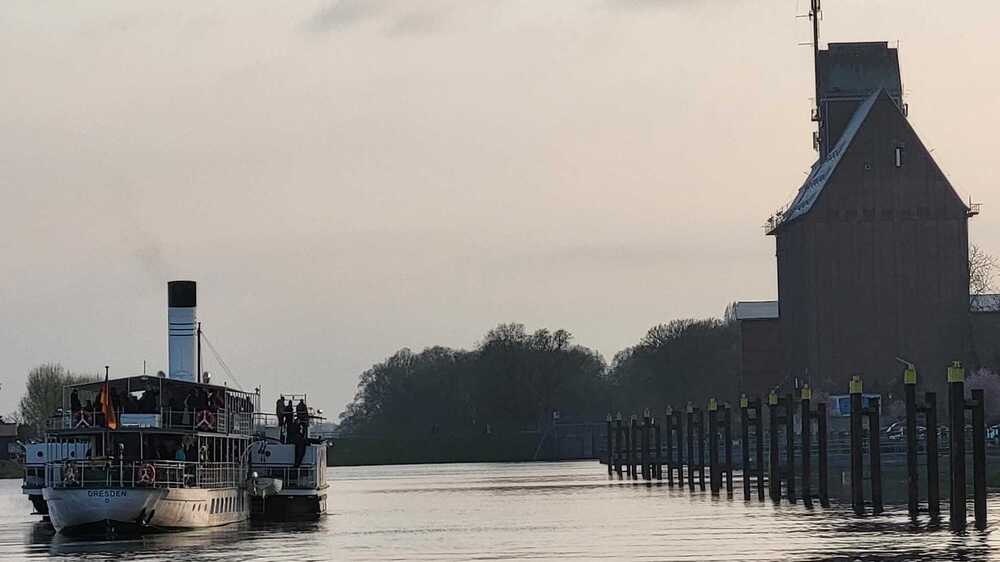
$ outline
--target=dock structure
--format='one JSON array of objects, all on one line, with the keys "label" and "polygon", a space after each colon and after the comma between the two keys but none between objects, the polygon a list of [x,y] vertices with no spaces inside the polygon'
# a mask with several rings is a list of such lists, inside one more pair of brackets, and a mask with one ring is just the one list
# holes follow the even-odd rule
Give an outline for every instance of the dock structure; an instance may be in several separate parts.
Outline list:
[{"label": "dock structure", "polygon": [[[741,482],[744,502],[765,501],[765,489],[771,502],[795,504],[800,498],[806,507],[830,507],[830,459],[849,488],[850,503],[856,515],[878,515],[884,512],[883,434],[880,397],[863,393],[862,375],[854,375],[849,384],[849,439],[831,444],[829,419],[831,411],[826,402],[813,402],[813,390],[804,385],[796,395],[772,392],[765,397],[741,395],[739,402],[739,431],[733,432],[734,416],[731,406],[712,397],[704,410],[689,402],[682,410],[667,406],[661,420],[648,409],[624,426],[622,414],[606,416],[606,457],[609,477],[696,491],[709,491],[711,495],[733,497],[736,480]],[[935,392],[925,392],[922,404],[917,402],[917,375],[911,365],[903,373],[906,413],[902,433],[890,437],[905,442],[905,451],[895,446],[891,454],[905,453],[905,474],[899,490],[906,495],[909,514],[915,518],[925,512],[933,522],[940,518],[940,456],[949,458],[949,526],[960,531],[966,527],[970,484],[966,480],[967,457],[971,456],[973,518],[976,529],[987,528],[985,397],[983,389],[973,389],[966,397],[964,371],[957,361],[947,370],[948,398],[948,423],[939,426]],[[926,504],[920,500],[920,456],[924,457]],[[946,433],[947,451],[938,445],[940,433]],[[924,426],[916,424],[922,414]]]}]

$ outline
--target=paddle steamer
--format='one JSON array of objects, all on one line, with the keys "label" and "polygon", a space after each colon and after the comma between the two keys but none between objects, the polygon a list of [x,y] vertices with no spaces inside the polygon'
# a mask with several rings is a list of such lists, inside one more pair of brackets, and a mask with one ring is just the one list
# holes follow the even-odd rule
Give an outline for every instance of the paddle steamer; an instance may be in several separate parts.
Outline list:
[{"label": "paddle steamer", "polygon": [[259,409],[259,395],[201,382],[196,315],[196,287],[193,281],[168,282],[169,373],[156,376],[141,375],[103,381],[65,387],[62,412],[52,419],[45,438],[46,451],[73,450],[74,456],[52,455],[45,461],[43,495],[52,525],[57,531],[68,532],[96,528],[108,530],[187,529],[216,526],[246,520],[250,513],[250,492],[253,487],[249,456],[254,440],[254,415]]}]

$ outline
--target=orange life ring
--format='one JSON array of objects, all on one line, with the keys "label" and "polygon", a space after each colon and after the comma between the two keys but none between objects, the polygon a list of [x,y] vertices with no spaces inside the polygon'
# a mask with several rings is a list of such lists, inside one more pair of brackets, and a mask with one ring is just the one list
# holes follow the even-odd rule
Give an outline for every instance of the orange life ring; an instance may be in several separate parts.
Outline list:
[{"label": "orange life ring", "polygon": [[155,482],[156,478],[156,470],[154,465],[147,463],[141,467],[140,474],[140,483],[147,484],[151,484]]}]

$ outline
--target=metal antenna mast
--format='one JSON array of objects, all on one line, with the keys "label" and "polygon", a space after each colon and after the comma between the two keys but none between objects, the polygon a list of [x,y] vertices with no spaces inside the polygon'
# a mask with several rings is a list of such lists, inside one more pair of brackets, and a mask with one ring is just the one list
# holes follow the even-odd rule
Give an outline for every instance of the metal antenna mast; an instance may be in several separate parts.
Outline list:
[{"label": "metal antenna mast", "polygon": [[820,79],[819,56],[819,22],[821,11],[821,0],[811,0],[811,4],[809,16],[812,22],[813,34],[814,71],[815,85],[815,102],[816,106],[815,119],[818,123],[820,119],[820,113],[821,109],[820,102]]}]

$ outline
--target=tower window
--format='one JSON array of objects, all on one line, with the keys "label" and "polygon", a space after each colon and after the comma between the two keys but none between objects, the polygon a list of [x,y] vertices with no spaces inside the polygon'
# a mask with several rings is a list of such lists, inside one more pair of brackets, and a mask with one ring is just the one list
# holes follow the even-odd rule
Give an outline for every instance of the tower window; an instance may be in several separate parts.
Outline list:
[{"label": "tower window", "polygon": [[896,168],[901,168],[903,164],[903,147],[897,146],[894,152],[894,163]]}]

